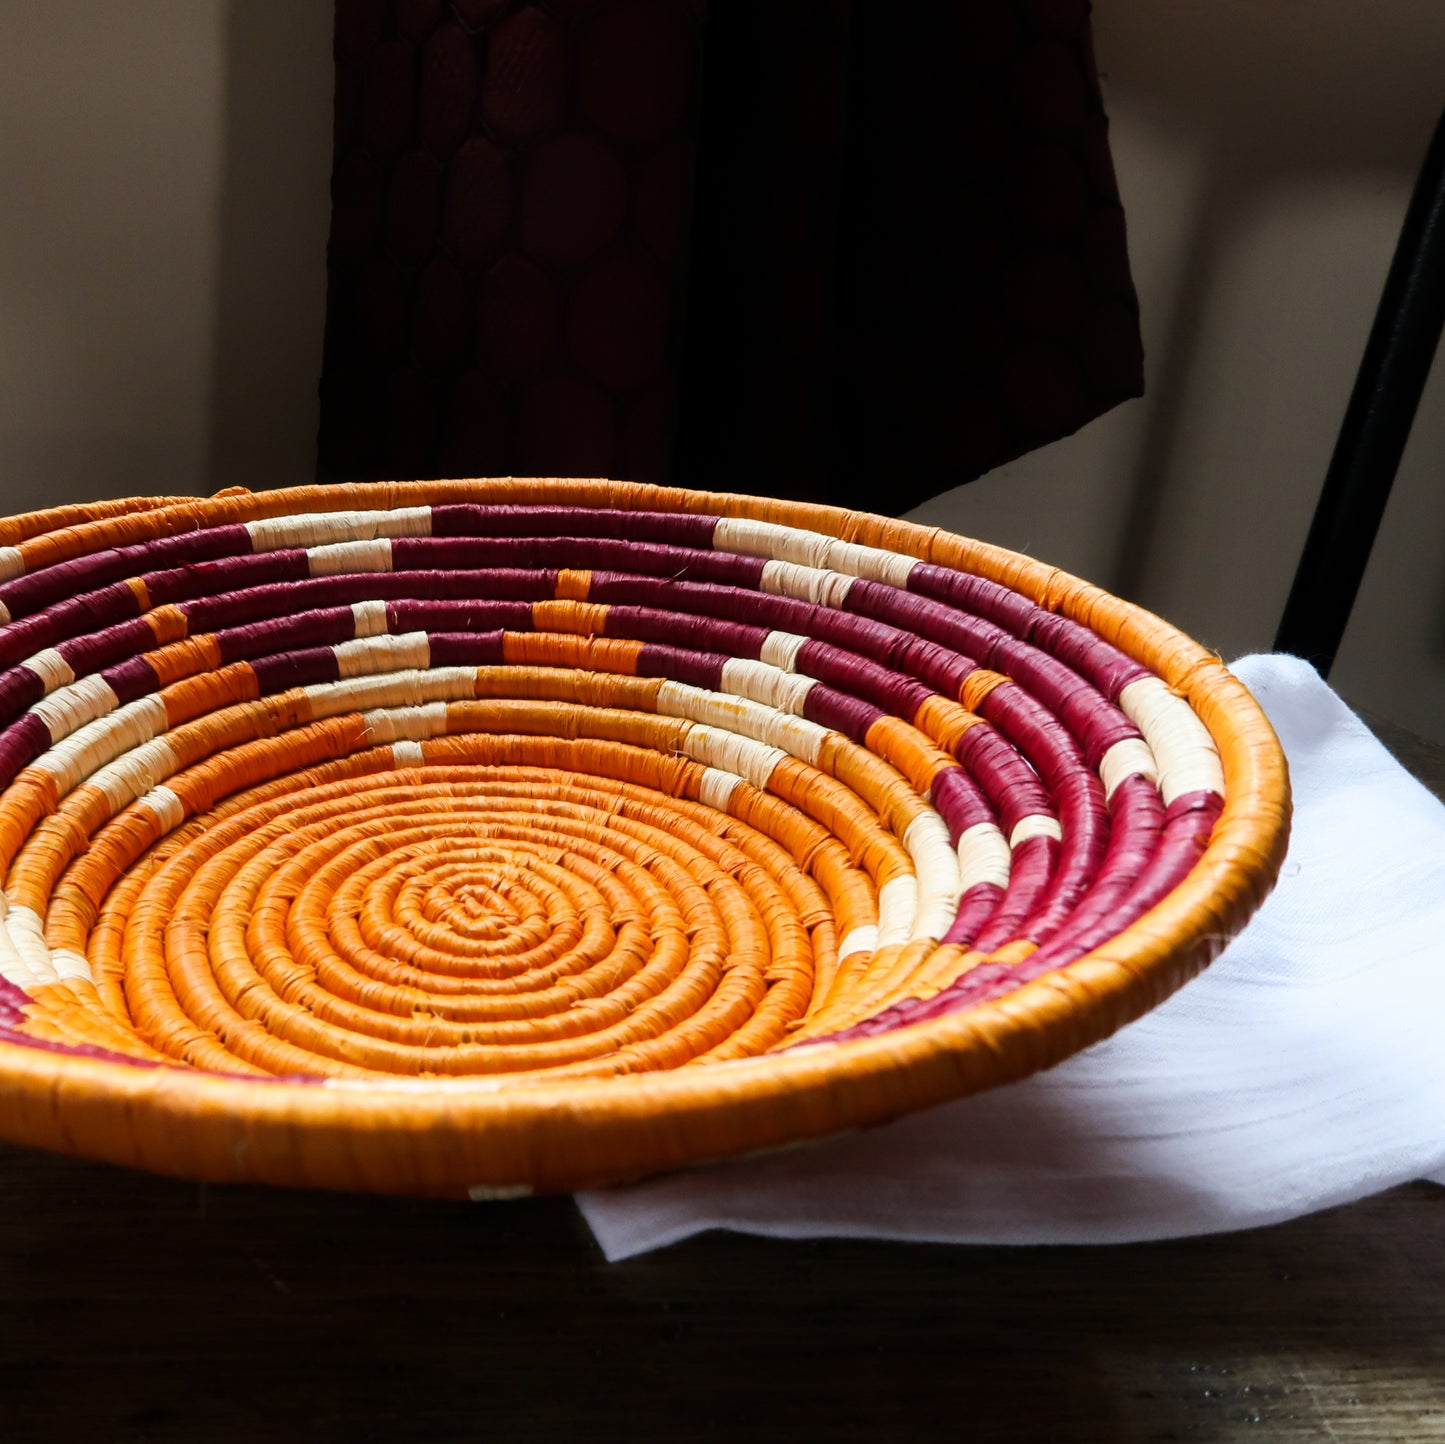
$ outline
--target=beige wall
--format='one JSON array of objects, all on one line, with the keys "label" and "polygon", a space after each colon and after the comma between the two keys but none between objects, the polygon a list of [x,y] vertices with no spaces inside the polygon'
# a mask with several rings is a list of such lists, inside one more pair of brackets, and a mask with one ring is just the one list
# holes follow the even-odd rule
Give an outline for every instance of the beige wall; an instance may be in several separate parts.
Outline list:
[{"label": "beige wall", "polygon": [[330,147],[330,5],[327,0],[0,0],[0,455],[0,504],[7,513],[62,499],[170,490],[199,491],[256,478],[272,483],[312,476]]},{"label": "beige wall", "polygon": [[33,5],[20,0],[3,7],[3,81],[0,86],[0,464],[5,510],[19,510],[53,498],[199,483],[204,471],[214,283],[216,176],[222,126],[220,96],[223,71],[219,6],[146,4],[116,8],[118,24],[103,22],[101,7],[90,4]]},{"label": "beige wall", "polygon": [[[1445,92],[1445,6],[1434,0],[1096,0],[1097,37],[1145,322],[1149,394],[1074,436],[932,504],[918,515],[1040,555],[1143,601],[1226,654],[1267,646],[1283,603],[1419,158]],[[311,475],[322,310],[330,125],[330,0],[0,0],[0,505],[8,512],[64,497],[295,481]],[[1428,734],[1445,738],[1445,384],[1432,382],[1335,679],[1349,698]]]}]

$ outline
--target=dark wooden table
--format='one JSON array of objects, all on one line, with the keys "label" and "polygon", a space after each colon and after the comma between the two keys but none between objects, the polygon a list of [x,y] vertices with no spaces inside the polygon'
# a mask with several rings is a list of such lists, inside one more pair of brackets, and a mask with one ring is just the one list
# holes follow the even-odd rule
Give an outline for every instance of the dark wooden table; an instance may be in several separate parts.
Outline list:
[{"label": "dark wooden table", "polygon": [[[1422,1184],[1269,1230],[1162,1244],[1080,1249],[985,1249],[845,1242],[786,1243],[714,1233],[620,1265],[606,1264],[569,1199],[482,1206],[201,1187],[0,1147],[0,1440],[174,1441],[331,1440],[965,1439],[1023,1441],[1445,1441],[1445,1190]],[[1380,725],[1397,754],[1438,789],[1445,787],[1445,752]]]}]

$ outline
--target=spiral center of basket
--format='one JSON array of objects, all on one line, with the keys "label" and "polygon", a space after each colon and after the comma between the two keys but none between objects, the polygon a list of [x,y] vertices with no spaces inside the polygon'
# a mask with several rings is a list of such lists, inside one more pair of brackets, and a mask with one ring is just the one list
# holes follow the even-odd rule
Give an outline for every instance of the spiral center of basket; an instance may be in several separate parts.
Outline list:
[{"label": "spiral center of basket", "polygon": [[457,846],[444,851],[418,875],[407,875],[413,870],[402,867],[403,885],[393,899],[380,885],[372,885],[361,905],[391,906],[395,916],[413,937],[424,937],[448,951],[465,957],[469,946],[481,947],[485,954],[514,954],[535,946],[551,932],[553,922],[559,915],[555,889],[548,888],[532,867],[510,861],[502,850],[474,857],[466,847]]},{"label": "spiral center of basket", "polygon": [[519,885],[494,878],[486,881],[454,883],[436,882],[423,888],[415,883],[408,883],[406,901],[412,911],[418,911],[430,922],[447,924],[455,931],[470,938],[494,940],[505,934],[515,943],[516,931],[526,917],[545,916],[545,909]]},{"label": "spiral center of basket", "polygon": [[[609,1074],[752,1054],[784,1042],[813,997],[818,962],[836,957],[828,902],[783,844],[807,819],[775,807],[768,812],[782,842],[740,819],[622,778],[506,765],[507,743],[473,737],[450,744],[457,763],[402,771],[366,771],[365,753],[351,765],[359,775],[338,781],[303,772],[267,789],[263,800],[240,799],[225,821],[161,849],[145,905],[132,910],[124,893],[113,893],[103,909],[102,933],[120,939],[126,1003],[143,1034],[168,1055],[201,1066],[292,1074],[406,1073]],[[798,917],[800,900],[823,930],[816,935]]]}]

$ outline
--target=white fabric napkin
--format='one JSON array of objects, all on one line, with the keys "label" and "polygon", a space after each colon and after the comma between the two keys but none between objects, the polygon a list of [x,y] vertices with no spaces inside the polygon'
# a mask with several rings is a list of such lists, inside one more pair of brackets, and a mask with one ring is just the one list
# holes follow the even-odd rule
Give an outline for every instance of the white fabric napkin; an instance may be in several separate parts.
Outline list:
[{"label": "white fabric napkin", "polygon": [[609,1259],[624,1258],[714,1227],[785,1237],[842,1236],[995,1244],[1120,1242],[1223,1231],[1275,1222],[1426,1176],[1445,1182],[1445,807],[1404,771],[1307,664],[1290,656],[1248,656],[1233,667],[1268,712],[1289,757],[1295,801],[1292,843],[1278,888],[1247,929],[1204,974],[1147,1017],[1044,1074],[877,1128],[797,1150],[676,1174],[625,1188],[578,1195],[580,1207]]}]

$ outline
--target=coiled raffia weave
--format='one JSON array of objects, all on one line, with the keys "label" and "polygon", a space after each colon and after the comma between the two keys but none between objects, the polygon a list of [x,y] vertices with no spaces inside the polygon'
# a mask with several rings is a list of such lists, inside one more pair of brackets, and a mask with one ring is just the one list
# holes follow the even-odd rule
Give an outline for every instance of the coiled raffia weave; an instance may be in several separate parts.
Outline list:
[{"label": "coiled raffia weave", "polygon": [[494,1195],[592,1185],[861,1126],[1029,1073],[1113,1031],[1184,983],[1240,927],[1274,881],[1288,829],[1286,770],[1268,722],[1217,660],[1152,616],[1037,562],[932,529],[833,509],[618,483],[507,480],[325,487],[65,508],[0,522],[0,848],[6,914],[0,932],[0,1133],[9,1139],[187,1176],[389,1191]]}]

